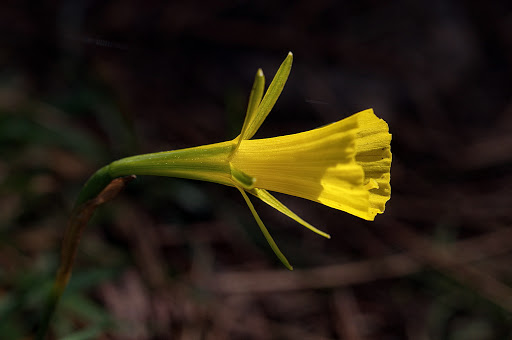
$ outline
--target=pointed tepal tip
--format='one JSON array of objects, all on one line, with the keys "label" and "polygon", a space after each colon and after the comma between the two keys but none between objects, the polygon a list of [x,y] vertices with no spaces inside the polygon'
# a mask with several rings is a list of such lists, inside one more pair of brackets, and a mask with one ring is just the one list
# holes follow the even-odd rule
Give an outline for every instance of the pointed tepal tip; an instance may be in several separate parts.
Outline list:
[{"label": "pointed tepal tip", "polygon": [[293,62],[293,54],[290,50],[290,52],[288,52],[288,54],[285,60],[287,60],[291,62]]},{"label": "pointed tepal tip", "polygon": [[263,71],[260,67],[257,71],[257,75],[258,77],[262,77],[264,76]]}]

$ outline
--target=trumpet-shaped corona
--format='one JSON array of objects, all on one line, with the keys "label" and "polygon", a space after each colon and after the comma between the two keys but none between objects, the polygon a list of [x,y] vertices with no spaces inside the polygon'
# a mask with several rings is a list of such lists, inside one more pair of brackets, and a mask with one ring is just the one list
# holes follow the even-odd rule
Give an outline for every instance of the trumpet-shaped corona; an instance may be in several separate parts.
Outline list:
[{"label": "trumpet-shaped corona", "polygon": [[293,58],[290,52],[277,72],[264,96],[264,78],[262,70],[258,70],[251,93],[246,116],[240,135],[231,141],[180,150],[133,156],[119,160],[100,170],[111,178],[132,174],[180,177],[214,182],[235,187],[241,192],[263,233],[274,251],[284,264],[291,269],[290,265],[275,243],[259,217],[246,192],[251,194],[308,228],[326,237],[330,236],[303,220],[268,192],[278,192],[311,200],[367,220],[373,220],[376,215],[384,212],[385,204],[390,197],[391,136],[386,122],[376,117],[371,108],[336,122],[313,130],[295,134],[263,139],[251,139],[257,131],[273,107],[282,90],[290,72]]},{"label": "trumpet-shaped corona", "polygon": [[384,205],[390,196],[389,173],[391,158],[389,143],[391,138],[386,123],[374,115],[372,110],[366,110],[338,122],[313,130],[296,134],[265,139],[246,140],[241,143],[231,161],[232,166],[255,178],[255,187],[287,194],[312,200],[336,209],[342,210],[367,220],[373,220],[376,214],[384,212]]}]

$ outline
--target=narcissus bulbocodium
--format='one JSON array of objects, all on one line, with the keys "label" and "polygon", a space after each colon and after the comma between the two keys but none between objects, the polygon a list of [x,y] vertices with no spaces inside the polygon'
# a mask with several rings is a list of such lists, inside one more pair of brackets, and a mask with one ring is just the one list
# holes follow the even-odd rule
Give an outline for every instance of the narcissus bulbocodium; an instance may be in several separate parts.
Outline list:
[{"label": "narcissus bulbocodium", "polygon": [[323,236],[331,237],[302,219],[268,192],[273,191],[308,199],[351,214],[366,220],[374,220],[375,216],[384,212],[385,204],[390,199],[391,136],[386,122],[375,115],[372,109],[368,109],[331,124],[305,132],[263,139],[251,139],[267,117],[282,91],[291,69],[293,55],[289,52],[264,95],[264,76],[261,68],[257,71],[241,133],[234,140],[179,150],[133,156],[116,161],[98,171],[86,185],[94,190],[83,190],[78,202],[84,202],[95,191],[94,187],[101,188],[113,178],[129,175],[149,175],[179,177],[214,182],[238,188],[272,249],[287,268],[292,268],[273,240],[249,199],[249,193],[306,227]]}]

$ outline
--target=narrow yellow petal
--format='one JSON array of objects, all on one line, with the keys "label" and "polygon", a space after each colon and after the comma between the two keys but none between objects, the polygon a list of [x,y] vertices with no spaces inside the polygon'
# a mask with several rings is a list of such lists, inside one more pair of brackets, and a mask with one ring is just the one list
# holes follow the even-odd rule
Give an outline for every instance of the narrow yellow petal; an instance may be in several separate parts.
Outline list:
[{"label": "narrow yellow petal", "polygon": [[256,113],[253,115],[248,123],[242,139],[248,139],[252,138],[268,115],[275,104],[282,91],[290,73],[293,60],[293,55],[290,51],[287,56],[276,73],[271,83],[259,105]]},{"label": "narrow yellow petal", "polygon": [[330,235],[316,228],[304,220],[294,213],[282,203],[267,191],[263,189],[255,188],[249,191],[249,192],[259,198],[264,202],[271,206],[280,212],[296,221],[312,231],[316,233],[329,239],[331,238]]},{"label": "narrow yellow petal", "polygon": [[261,67],[257,72],[255,78],[252,89],[250,94],[248,106],[243,126],[240,134],[238,138],[237,148],[242,140],[251,138],[247,136],[248,126],[252,123],[257,112],[262,99],[264,90],[265,82],[265,78]]},{"label": "narrow yellow petal", "polygon": [[252,203],[247,195],[243,189],[238,186],[234,186],[239,190],[247,204],[263,234],[270,246],[276,255],[281,261],[289,270],[293,270],[293,268],[282,252],[280,250],[268,231],[261,219],[257,213]]}]

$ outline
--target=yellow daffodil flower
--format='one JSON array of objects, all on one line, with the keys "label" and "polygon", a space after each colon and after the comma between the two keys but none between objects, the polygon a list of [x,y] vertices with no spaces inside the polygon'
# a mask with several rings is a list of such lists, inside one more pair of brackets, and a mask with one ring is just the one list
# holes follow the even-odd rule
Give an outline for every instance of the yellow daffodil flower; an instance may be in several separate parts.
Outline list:
[{"label": "yellow daffodil flower", "polygon": [[[272,249],[288,269],[292,268],[273,240],[254,208],[247,194],[252,194],[277,210],[317,233],[329,238],[329,235],[317,229],[299,217],[268,192],[273,191],[304,198],[344,211],[366,220],[373,220],[376,215],[384,212],[385,204],[390,197],[391,136],[386,122],[376,117],[371,108],[334,123],[306,132],[264,139],[251,139],[255,134],[273,107],[283,89],[291,69],[293,57],[290,52],[277,72],[264,96],[264,76],[262,70],[258,69],[250,96],[246,117],[240,134],[235,140],[180,150],[133,156],[116,161],[98,171],[100,175],[92,178],[86,185],[101,188],[113,178],[133,174],[179,177],[214,182],[235,187],[240,191]],[[78,201],[84,202],[91,194],[84,194]]]}]

